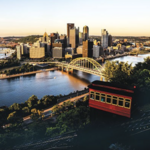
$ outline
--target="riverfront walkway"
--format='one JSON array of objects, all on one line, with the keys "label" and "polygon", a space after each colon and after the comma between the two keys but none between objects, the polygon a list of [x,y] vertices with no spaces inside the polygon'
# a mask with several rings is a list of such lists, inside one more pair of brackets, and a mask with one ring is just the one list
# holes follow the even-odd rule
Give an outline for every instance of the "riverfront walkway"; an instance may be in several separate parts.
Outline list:
[{"label": "riverfront walkway", "polygon": [[16,74],[7,76],[2,76],[0,73],[0,80],[11,78],[22,76],[24,76],[38,73],[49,71],[55,70],[57,68],[52,68],[48,69],[38,70],[36,71],[28,72]]}]

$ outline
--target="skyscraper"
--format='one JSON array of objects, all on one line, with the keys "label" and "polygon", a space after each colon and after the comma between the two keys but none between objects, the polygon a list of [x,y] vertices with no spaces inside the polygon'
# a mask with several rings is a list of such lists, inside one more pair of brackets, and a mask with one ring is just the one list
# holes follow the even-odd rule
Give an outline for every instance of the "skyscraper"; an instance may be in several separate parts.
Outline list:
[{"label": "skyscraper", "polygon": [[79,32],[79,44],[82,44],[83,38],[83,33],[81,32]]},{"label": "skyscraper", "polygon": [[77,30],[75,27],[72,29],[70,29],[70,35],[69,42],[71,45],[71,47],[76,49],[76,48],[79,44],[79,27]]},{"label": "skyscraper", "polygon": [[93,55],[93,42],[92,42],[88,40],[84,41],[83,40],[83,45],[82,56],[85,57],[92,57]]},{"label": "skyscraper", "polygon": [[21,46],[19,45],[16,46],[17,52],[17,59],[21,60]]},{"label": "skyscraper", "polygon": [[88,26],[84,26],[83,29],[83,39],[84,41],[88,40],[89,36],[89,27]]},{"label": "skyscraper", "polygon": [[70,29],[74,28],[74,23],[68,23],[67,26],[67,36],[69,39],[70,35]]},{"label": "skyscraper", "polygon": [[51,33],[50,35],[51,43],[52,46],[52,42],[53,44],[56,38],[57,40],[57,34],[55,33]]},{"label": "skyscraper", "polygon": [[108,46],[112,46],[112,36],[110,34],[108,37]]},{"label": "skyscraper", "polygon": [[44,42],[50,42],[50,38],[49,38],[47,33],[45,32],[43,36],[44,37],[39,38],[39,41]]},{"label": "skyscraper", "polygon": [[96,45],[93,45],[93,56],[94,58],[98,58],[100,55],[100,46]]},{"label": "skyscraper", "polygon": [[102,29],[101,42],[101,46],[104,48],[108,47],[108,31],[107,33],[106,29]]}]

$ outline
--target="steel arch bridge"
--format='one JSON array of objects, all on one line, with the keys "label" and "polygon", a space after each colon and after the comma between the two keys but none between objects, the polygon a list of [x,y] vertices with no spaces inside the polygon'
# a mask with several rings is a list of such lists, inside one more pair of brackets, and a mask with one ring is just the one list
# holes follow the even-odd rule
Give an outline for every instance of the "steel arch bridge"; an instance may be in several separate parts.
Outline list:
[{"label": "steel arch bridge", "polygon": [[82,71],[87,73],[97,75],[102,77],[102,75],[103,77],[102,72],[104,69],[98,62],[91,58],[85,57],[79,57],[81,58],[77,58],[73,60],[66,66],[67,70],[67,71],[75,69],[76,70]]}]

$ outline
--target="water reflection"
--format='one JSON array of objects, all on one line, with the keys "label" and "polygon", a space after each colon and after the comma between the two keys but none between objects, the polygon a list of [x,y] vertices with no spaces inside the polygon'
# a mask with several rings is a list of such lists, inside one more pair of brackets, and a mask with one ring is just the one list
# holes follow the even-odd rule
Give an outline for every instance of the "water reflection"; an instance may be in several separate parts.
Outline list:
[{"label": "water reflection", "polygon": [[79,71],[74,71],[74,74],[69,74],[65,72],[59,71],[49,71],[51,72],[46,72],[38,73],[34,75],[24,76],[13,78],[12,79],[0,80],[0,86],[1,84],[0,93],[0,106],[5,105],[9,106],[15,102],[19,103],[23,102],[33,95],[33,94],[38,96],[38,98],[42,98],[45,95],[51,95],[68,94],[71,92],[78,90],[83,90],[88,84],[94,80],[100,79],[99,78],[99,77],[92,75],[86,74]]}]

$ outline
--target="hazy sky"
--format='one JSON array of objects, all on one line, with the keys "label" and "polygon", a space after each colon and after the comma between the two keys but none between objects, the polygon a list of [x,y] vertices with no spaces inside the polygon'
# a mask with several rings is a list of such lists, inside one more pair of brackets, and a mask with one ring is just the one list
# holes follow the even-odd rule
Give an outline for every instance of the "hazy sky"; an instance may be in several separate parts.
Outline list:
[{"label": "hazy sky", "polygon": [[65,33],[66,35],[67,30],[66,23],[75,23],[75,27],[80,27],[80,30],[82,33],[84,25],[88,25],[89,29],[90,35],[101,35],[101,29],[106,28],[110,34],[115,35],[119,35],[126,36],[124,35],[133,36],[150,36],[150,0],[123,0],[125,1],[119,0],[0,0],[0,37],[2,36],[23,35],[42,34],[46,31],[49,35],[49,33],[58,31],[61,34]]}]

